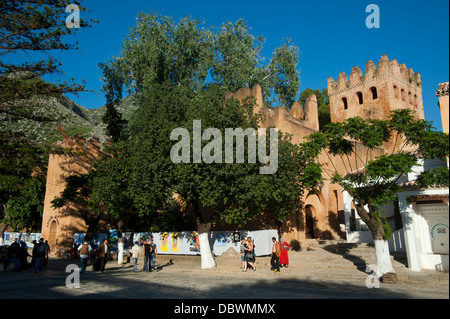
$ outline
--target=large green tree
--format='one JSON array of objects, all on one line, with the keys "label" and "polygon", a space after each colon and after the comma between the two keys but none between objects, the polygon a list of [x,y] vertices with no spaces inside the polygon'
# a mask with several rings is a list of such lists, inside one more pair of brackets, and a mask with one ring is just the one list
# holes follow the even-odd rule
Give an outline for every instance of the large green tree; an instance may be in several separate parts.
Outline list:
[{"label": "large green tree", "polygon": [[[2,231],[8,226],[18,229],[30,229],[37,230],[42,209],[45,191],[45,175],[49,148],[38,144],[28,138],[13,131],[13,123],[22,119],[29,119],[35,121],[55,121],[51,114],[43,114],[38,112],[50,97],[57,97],[67,93],[76,93],[84,90],[83,86],[68,81],[52,83],[43,80],[44,76],[60,73],[60,63],[50,54],[56,50],[66,51],[76,49],[76,45],[66,41],[65,36],[74,35],[77,29],[66,28],[66,7],[70,4],[79,5],[80,10],[84,10],[79,1],[59,0],[32,0],[28,1],[6,0],[0,2],[0,191],[0,230]],[[85,28],[91,24],[80,18],[80,27]]]},{"label": "large green tree", "polygon": [[[226,92],[258,83],[262,86],[265,97],[277,99],[287,107],[295,99],[299,83],[297,70],[298,50],[289,41],[277,50],[269,63],[265,65],[261,56],[262,38],[255,39],[244,20],[224,23],[218,31],[204,28],[201,21],[188,17],[175,24],[172,19],[155,13],[149,14],[141,13],[126,39],[120,56],[100,65],[103,71],[105,84],[104,88],[108,101],[116,102],[125,90],[134,95],[139,107],[131,120],[115,136],[119,137],[93,171],[91,201],[104,205],[112,217],[126,221],[130,226],[136,219],[154,229],[165,229],[177,227],[191,227],[180,213],[179,205],[193,213],[201,237],[202,267],[207,268],[213,266],[211,251],[205,236],[214,221],[238,224],[244,224],[265,212],[270,212],[281,222],[298,208],[299,200],[305,185],[315,186],[303,177],[312,171],[303,168],[312,161],[290,142],[290,137],[277,132],[278,166],[273,174],[266,175],[260,174],[260,167],[269,165],[246,161],[242,163],[216,163],[194,162],[194,153],[188,154],[189,163],[174,163],[171,152],[175,142],[170,138],[174,129],[183,129],[193,135],[193,123],[199,120],[204,128],[214,127],[223,135],[226,128],[257,129],[259,114],[253,114],[254,101],[250,99],[242,104],[234,99],[225,100]],[[248,149],[245,142],[243,150],[236,146],[232,148],[232,154]],[[268,143],[264,154],[269,156],[272,150]],[[225,140],[220,140],[216,147],[225,147]],[[214,154],[221,160],[225,154]],[[208,143],[203,139],[200,146]]]},{"label": "large green tree", "polygon": [[252,36],[245,20],[223,23],[219,29],[205,27],[205,22],[187,16],[176,24],[171,18],[153,12],[149,14],[145,13],[138,14],[137,23],[130,31],[124,42],[121,55],[99,65],[106,73],[118,75],[109,79],[105,76],[105,89],[115,87],[116,92],[127,89],[128,93],[140,92],[144,88],[149,88],[156,83],[161,84],[169,79],[173,84],[188,87],[194,91],[204,90],[207,86],[213,83],[221,85],[224,89],[233,92],[242,87],[250,87],[256,84],[261,85],[267,105],[277,102],[288,108],[297,97],[299,83],[299,70],[297,69],[299,49],[288,40],[280,47],[276,48],[271,59],[267,60],[261,53],[264,43],[264,38]]},{"label": "large green tree", "polygon": [[[215,222],[244,226],[248,222],[268,213],[278,221],[278,225],[299,208],[303,190],[316,188],[319,179],[310,177],[320,173],[314,159],[303,153],[299,147],[291,143],[290,136],[275,131],[277,139],[276,157],[277,165],[273,174],[261,174],[261,168],[275,163],[250,162],[248,135],[242,145],[232,144],[233,161],[227,163],[225,151],[227,146],[225,138],[227,129],[252,129],[256,134],[260,115],[254,113],[254,99],[249,99],[241,103],[234,99],[225,100],[225,90],[216,85],[211,86],[204,92],[194,92],[189,88],[168,82],[153,85],[151,89],[143,91],[140,98],[140,107],[130,123],[128,141],[114,144],[115,151],[108,154],[90,174],[95,175],[91,197],[96,202],[102,202],[114,218],[123,220],[130,225],[135,219],[154,229],[164,230],[171,229],[181,230],[196,226],[199,232],[203,268],[213,267],[214,263],[206,234]],[[170,138],[174,129],[182,129],[189,134],[187,161],[180,163],[174,160],[173,151],[177,141]],[[201,122],[201,130],[213,128],[224,138],[214,139],[217,143],[211,150],[212,136],[200,138],[200,161],[195,161],[194,143],[194,121]],[[267,140],[253,152],[258,156],[269,155],[275,151],[270,143],[269,132]],[[194,225],[180,212],[180,208],[191,212],[195,221]],[[239,152],[245,155],[242,163],[236,163]],[[212,162],[204,162],[207,155],[216,159]],[[264,146],[265,152],[259,154],[259,148]]]},{"label": "large green tree", "polygon": [[[355,208],[358,214],[367,225],[372,233],[375,244],[377,261],[377,272],[380,276],[387,272],[393,271],[389,255],[389,248],[387,242],[392,233],[389,225],[383,213],[383,206],[395,201],[398,193],[402,190],[401,178],[412,171],[415,166],[420,165],[418,159],[432,159],[439,158],[445,162],[449,154],[449,139],[448,134],[438,132],[433,128],[432,123],[415,118],[412,110],[405,109],[393,111],[389,120],[350,118],[343,122],[328,124],[323,132],[315,133],[308,136],[308,141],[303,144],[305,151],[316,157],[322,152],[330,156],[330,161],[333,165],[322,166],[323,173],[334,183],[338,184],[352,197]],[[422,173],[416,181],[423,187],[427,187],[431,185],[449,185],[449,174],[448,167],[441,167]],[[396,148],[385,150],[383,155],[370,160],[370,153],[376,149],[384,147],[388,141],[394,141],[400,150],[395,152]]]}]

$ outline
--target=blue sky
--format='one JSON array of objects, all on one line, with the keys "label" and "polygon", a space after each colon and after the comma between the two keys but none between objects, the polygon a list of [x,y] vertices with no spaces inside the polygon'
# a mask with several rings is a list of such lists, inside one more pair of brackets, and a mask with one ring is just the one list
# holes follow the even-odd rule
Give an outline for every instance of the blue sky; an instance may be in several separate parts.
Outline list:
[{"label": "blue sky", "polygon": [[[441,130],[441,120],[435,92],[439,83],[449,81],[449,0],[410,1],[398,0],[348,0],[344,1],[328,0],[318,1],[288,0],[268,1],[264,0],[256,1],[200,1],[196,0],[180,1],[129,0],[125,1],[87,0],[82,3],[92,12],[81,12],[82,18],[92,18],[100,21],[91,28],[79,31],[76,36],[79,47],[78,51],[58,53],[57,57],[63,63],[62,68],[68,78],[74,77],[79,84],[83,78],[87,81],[86,88],[95,93],[84,93],[79,97],[69,96],[76,102],[88,108],[96,108],[104,105],[104,98],[100,90],[101,85],[99,63],[119,55],[122,43],[130,28],[135,25],[137,13],[144,11],[149,13],[152,9],[163,15],[170,16],[176,21],[188,15],[205,20],[207,26],[219,27],[224,21],[235,21],[243,17],[252,29],[253,36],[263,35],[266,39],[263,55],[269,59],[274,49],[282,44],[284,38],[291,38],[301,51],[299,66],[301,73],[301,83],[300,92],[307,88],[326,88],[328,76],[337,79],[339,72],[343,71],[349,74],[353,66],[358,66],[364,71],[366,60],[372,60],[377,64],[381,55],[385,54],[421,74],[423,87],[423,99],[426,119],[434,122],[436,128]],[[373,3],[380,7],[380,29],[368,29],[365,24],[366,17],[370,14],[365,12],[366,6]]]}]

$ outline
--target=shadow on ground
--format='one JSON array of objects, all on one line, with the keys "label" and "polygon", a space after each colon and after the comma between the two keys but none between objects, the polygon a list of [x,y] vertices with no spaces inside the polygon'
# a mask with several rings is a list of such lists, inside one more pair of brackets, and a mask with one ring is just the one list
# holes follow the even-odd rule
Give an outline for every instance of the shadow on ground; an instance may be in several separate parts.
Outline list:
[{"label": "shadow on ground", "polygon": [[80,288],[67,288],[65,284],[68,275],[65,271],[65,266],[72,262],[60,259],[53,259],[41,274],[34,274],[32,269],[17,273],[0,273],[0,298],[4,299],[13,298],[26,298],[59,299],[72,298],[95,299],[186,299],[297,299],[351,299],[412,298],[406,294],[382,289],[368,289],[363,282],[360,286],[349,283],[343,283],[286,278],[265,278],[265,274],[255,272],[250,275],[228,275],[221,273],[183,270],[175,272],[174,265],[164,265],[158,273],[132,273],[132,265],[119,266],[114,262],[109,263],[104,273],[90,271],[81,275]]}]

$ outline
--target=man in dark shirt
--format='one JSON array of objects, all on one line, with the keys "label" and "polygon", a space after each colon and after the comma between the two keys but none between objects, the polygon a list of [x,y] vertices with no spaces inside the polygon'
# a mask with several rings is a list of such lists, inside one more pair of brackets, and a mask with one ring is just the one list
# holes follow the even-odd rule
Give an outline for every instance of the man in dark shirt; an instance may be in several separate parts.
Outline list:
[{"label": "man in dark shirt", "polygon": [[150,267],[150,271],[155,270],[155,260],[157,256],[157,251],[156,244],[154,243],[152,238],[150,238],[149,243],[150,241],[151,251],[151,257],[150,259],[152,267]]},{"label": "man in dark shirt", "polygon": [[151,254],[152,250],[151,245],[148,239],[146,237],[143,245],[144,257],[144,263],[143,272],[147,272],[151,271],[151,267],[150,263],[151,259]]}]

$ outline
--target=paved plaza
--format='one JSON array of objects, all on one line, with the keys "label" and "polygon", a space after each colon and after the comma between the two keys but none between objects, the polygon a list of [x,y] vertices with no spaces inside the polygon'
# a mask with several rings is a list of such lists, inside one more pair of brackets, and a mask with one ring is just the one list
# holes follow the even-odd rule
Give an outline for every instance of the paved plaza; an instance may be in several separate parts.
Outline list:
[{"label": "paved plaza", "polygon": [[[33,299],[37,298],[52,299],[80,298],[89,299],[229,299],[376,299],[384,298],[393,299],[449,299],[449,278],[448,273],[433,271],[412,272],[399,262],[393,261],[399,281],[395,284],[380,283],[379,287],[368,288],[366,283],[374,283],[357,260],[321,249],[308,251],[290,252],[290,268],[282,268],[279,274],[270,271],[270,257],[257,257],[256,271],[241,272],[239,260],[232,258],[216,257],[217,267],[209,270],[200,270],[200,256],[176,256],[158,255],[157,264],[164,266],[159,271],[148,273],[141,272],[143,262],[139,260],[139,272],[134,273],[132,263],[118,265],[117,261],[108,261],[104,273],[93,271],[89,265],[87,272],[80,275],[80,288],[67,288],[66,281],[71,272],[66,272],[67,265],[74,264],[79,265],[79,260],[68,260],[51,256],[48,264],[41,273],[35,274],[33,269],[17,272],[0,273],[0,299]],[[173,259],[173,264],[169,264],[169,259]]]}]

